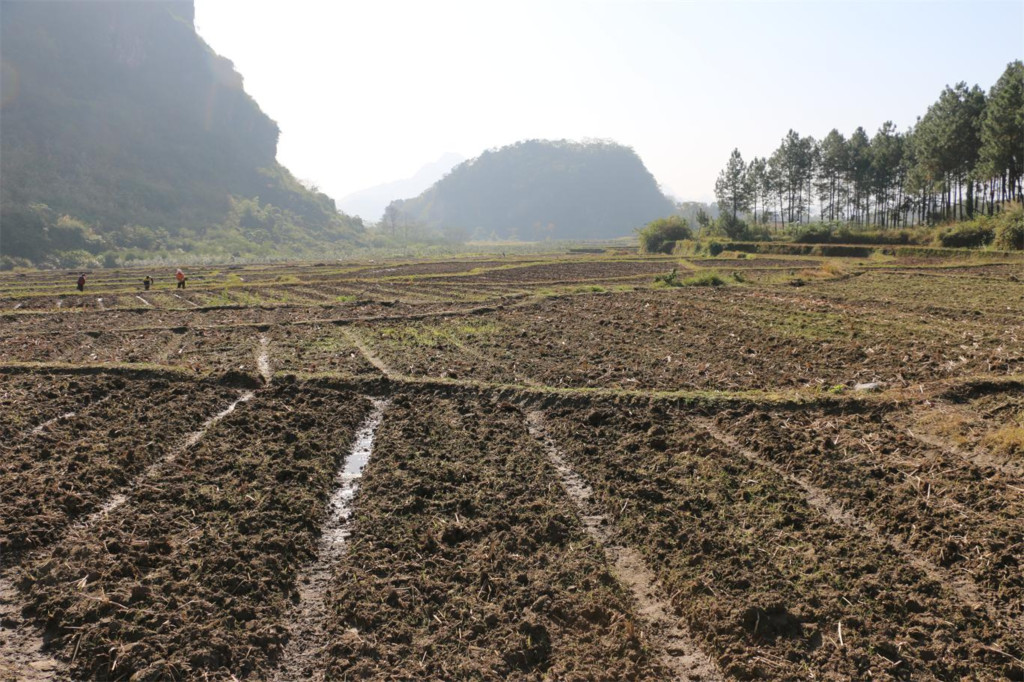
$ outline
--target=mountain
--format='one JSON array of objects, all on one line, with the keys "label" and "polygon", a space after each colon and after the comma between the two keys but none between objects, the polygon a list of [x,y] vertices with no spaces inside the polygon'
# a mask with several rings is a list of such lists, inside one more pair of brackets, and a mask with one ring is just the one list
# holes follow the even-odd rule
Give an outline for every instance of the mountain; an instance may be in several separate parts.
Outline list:
[{"label": "mountain", "polygon": [[192,1],[4,2],[0,3],[0,52],[3,68],[2,115],[0,119],[0,221],[2,254],[61,264],[84,253],[167,253],[182,250],[204,255],[253,255],[314,250],[328,243],[361,238],[362,224],[338,212],[329,196],[307,190],[275,159],[279,129],[243,89],[243,81],[230,61],[214,53],[195,31]]},{"label": "mountain", "polygon": [[381,184],[352,193],[339,200],[339,207],[350,215],[358,216],[365,220],[374,221],[379,220],[388,204],[396,199],[418,195],[439,180],[455,166],[465,160],[461,155],[449,152],[442,155],[439,159],[420,168],[412,177]]},{"label": "mountain", "polygon": [[554,239],[602,239],[622,236],[656,218],[672,215],[674,204],[661,193],[655,180],[632,149],[612,142],[586,142],[529,140],[487,152],[454,168],[448,175],[415,198],[393,202],[385,218],[404,219],[433,228],[464,231],[475,238]]}]

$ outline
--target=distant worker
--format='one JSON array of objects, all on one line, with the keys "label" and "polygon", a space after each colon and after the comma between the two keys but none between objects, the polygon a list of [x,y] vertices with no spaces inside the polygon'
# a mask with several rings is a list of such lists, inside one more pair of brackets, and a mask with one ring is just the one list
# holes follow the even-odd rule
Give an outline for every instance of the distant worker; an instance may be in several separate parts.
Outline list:
[{"label": "distant worker", "polygon": [[85,274],[83,272],[77,280],[77,290],[83,293],[86,280]]},{"label": "distant worker", "polygon": [[176,272],[175,276],[177,280],[177,289],[184,289],[186,286],[186,278],[182,270],[179,268]]},{"label": "distant worker", "polygon": [[151,287],[153,281],[151,276],[147,275],[143,280],[144,290],[148,291]]}]

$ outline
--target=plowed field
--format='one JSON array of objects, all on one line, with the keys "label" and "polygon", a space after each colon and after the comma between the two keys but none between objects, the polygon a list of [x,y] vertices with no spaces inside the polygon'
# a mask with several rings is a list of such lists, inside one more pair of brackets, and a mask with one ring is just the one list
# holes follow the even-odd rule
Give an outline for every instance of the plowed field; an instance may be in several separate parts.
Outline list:
[{"label": "plowed field", "polygon": [[[1024,261],[835,260],[794,257],[648,258],[619,252],[527,257],[196,268],[181,292],[166,278],[143,292],[141,269],[93,272],[82,295],[64,272],[0,273],[0,680],[414,680],[1024,680]],[[675,268],[681,279],[715,270],[726,286],[667,286],[654,278]]]}]

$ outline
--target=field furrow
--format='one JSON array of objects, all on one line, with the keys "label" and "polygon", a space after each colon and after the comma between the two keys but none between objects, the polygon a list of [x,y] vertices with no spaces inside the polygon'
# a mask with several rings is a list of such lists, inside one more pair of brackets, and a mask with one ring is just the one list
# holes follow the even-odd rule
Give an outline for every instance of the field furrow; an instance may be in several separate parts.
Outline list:
[{"label": "field furrow", "polygon": [[767,459],[812,481],[883,532],[928,558],[930,562],[977,585],[983,596],[1021,628],[1024,614],[1024,581],[1018,561],[1024,553],[1024,504],[1023,481],[1011,479],[989,467],[982,468],[947,451],[926,444],[885,423],[892,411],[886,408],[849,413],[828,413],[814,410],[788,411],[755,411],[748,414],[725,413],[718,416],[718,423]]},{"label": "field furrow", "polygon": [[325,648],[328,653],[327,679],[608,679],[663,677],[626,593],[610,573],[601,550],[589,538],[539,444],[528,434],[523,415],[513,406],[480,397],[467,400],[396,396],[377,434],[375,448],[356,498],[350,547],[337,568],[331,602],[333,618]]},{"label": "field furrow", "polygon": [[808,500],[806,492],[769,467],[761,466],[715,440],[684,412],[659,408],[631,408],[608,406],[582,414],[576,409],[553,409],[548,416],[549,429],[576,469],[586,477],[628,541],[638,546],[674,596],[674,605],[727,674],[735,678],[918,679],[955,679],[968,674],[988,679],[1017,674],[1022,643],[1016,631],[999,626],[981,609],[970,609],[950,587],[935,580],[869,535],[832,519]]},{"label": "field furrow", "polygon": [[76,677],[122,677],[187,679],[244,676],[266,668],[279,656],[288,636],[286,617],[300,568],[314,556],[317,530],[325,512],[333,475],[369,405],[358,396],[285,384],[268,389],[227,416],[155,480],[141,481],[124,503],[94,525],[77,529],[48,553],[34,558],[19,584],[26,593],[34,616],[55,631],[55,650],[73,664]]}]

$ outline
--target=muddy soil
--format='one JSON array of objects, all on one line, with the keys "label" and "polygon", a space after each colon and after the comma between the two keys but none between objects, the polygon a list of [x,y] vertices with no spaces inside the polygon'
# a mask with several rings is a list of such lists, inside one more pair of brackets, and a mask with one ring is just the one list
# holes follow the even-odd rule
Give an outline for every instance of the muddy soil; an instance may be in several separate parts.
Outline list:
[{"label": "muddy soil", "polygon": [[939,397],[926,405],[918,405],[898,423],[912,435],[939,448],[945,449],[980,466],[997,468],[1011,478],[1024,479],[1024,391],[1019,383],[1011,383],[1003,387],[993,386],[977,395]]},{"label": "muddy soil", "polygon": [[836,522],[809,504],[804,491],[773,471],[757,465],[713,439],[682,411],[663,409],[632,409],[610,405],[586,411],[568,408],[550,410],[549,429],[629,540],[640,548],[674,596],[673,603],[728,676],[737,679],[988,679],[1012,678],[1024,674],[1018,660],[1023,652],[1020,629],[1005,629],[983,610],[970,607],[951,589],[911,565],[883,541]]},{"label": "muddy soil", "polygon": [[[654,288],[653,276],[680,264],[679,258],[618,256],[530,256],[505,259],[212,266],[192,268],[185,293],[160,285],[139,299],[144,269],[97,270],[82,297],[73,293],[75,272],[0,273],[0,679],[28,666],[46,679],[277,679],[282,676],[334,679],[667,679],[695,652],[679,643],[693,640],[726,679],[1024,680],[1024,582],[1021,578],[1024,445],[1024,285],[1016,264],[778,258],[698,259],[694,264],[746,279],[724,288]],[[338,554],[320,552],[335,480],[371,402],[346,391],[356,381],[376,397],[393,397],[355,505]],[[253,396],[203,432],[204,423],[244,393]],[[678,390],[696,391],[702,407],[680,408]],[[865,396],[853,384],[883,381],[885,394]],[[530,433],[524,409],[540,420],[545,438]],[[283,657],[290,643],[306,652],[292,663]],[[547,392],[548,388],[602,388],[596,392]],[[304,373],[322,375],[314,385],[293,378]],[[586,505],[566,490],[589,490]]]},{"label": "muddy soil", "polygon": [[280,371],[313,373],[327,372],[354,377],[378,376],[378,371],[351,342],[347,332],[348,327],[330,324],[321,325],[284,326],[274,328],[269,335],[273,345],[275,361]]},{"label": "muddy soil", "polygon": [[278,656],[289,633],[283,618],[295,594],[298,568],[314,556],[315,536],[326,507],[334,472],[369,404],[355,395],[300,389],[294,384],[274,385],[223,419],[156,480],[140,482],[127,501],[94,526],[71,534],[48,554],[35,558],[19,583],[31,606],[30,613],[53,631],[55,652],[72,663],[75,678],[222,679],[253,674]]},{"label": "muddy soil", "polygon": [[130,482],[149,465],[181,445],[189,434],[236,395],[235,391],[221,387],[156,379],[149,381],[131,381],[112,379],[93,387],[113,389],[107,394],[89,393],[90,402],[83,405],[71,416],[53,423],[23,439],[0,444],[0,489],[5,490],[0,500],[0,552],[19,551],[46,544],[67,531],[69,522],[97,510],[112,493]]},{"label": "muddy soil", "polygon": [[375,448],[355,501],[353,533],[330,594],[335,620],[325,644],[328,660],[327,679],[655,679],[662,676],[624,592],[610,574],[601,550],[589,539],[539,445],[527,432],[523,415],[511,405],[487,400],[444,400],[396,396],[377,434]]},{"label": "muddy soil", "polygon": [[32,435],[34,430],[39,430],[88,407],[97,401],[109,397],[124,387],[124,380],[104,377],[75,376],[63,374],[29,373],[0,373],[0,444],[12,446]]},{"label": "muddy soil", "polygon": [[984,601],[999,610],[1003,627],[1024,627],[1024,577],[1020,565],[1024,550],[1024,479],[966,460],[952,452],[918,440],[893,424],[901,410],[892,406],[853,412],[805,410],[736,410],[718,414],[717,423],[759,454],[825,490],[853,512],[922,555],[934,565],[943,567],[951,577],[964,578],[977,587]]},{"label": "muddy soil", "polygon": [[452,377],[514,384],[527,378],[551,386],[671,390],[731,390],[853,387],[856,383],[880,382],[900,386],[974,372],[1007,373],[1024,369],[1024,346],[1012,343],[1016,328],[893,314],[881,321],[874,312],[838,309],[781,298],[766,306],[763,295],[744,292],[688,289],[668,292],[639,291],[604,295],[561,298],[465,320],[454,320],[447,327],[435,320],[381,323],[373,328],[368,342],[381,357],[400,372],[412,376]]}]

